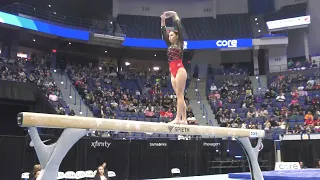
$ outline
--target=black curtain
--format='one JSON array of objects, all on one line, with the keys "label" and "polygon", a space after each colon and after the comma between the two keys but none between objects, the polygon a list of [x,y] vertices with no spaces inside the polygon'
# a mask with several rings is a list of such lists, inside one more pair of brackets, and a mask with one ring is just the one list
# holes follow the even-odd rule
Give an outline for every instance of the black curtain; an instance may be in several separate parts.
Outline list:
[{"label": "black curtain", "polygon": [[25,145],[25,138],[23,137],[12,137],[6,136],[8,137],[1,137],[0,140],[0,169],[1,179],[21,179],[21,172],[20,174],[22,168],[23,160],[24,153],[23,152]]},{"label": "black curtain", "polygon": [[[103,161],[107,161],[107,167],[109,171],[114,171],[117,175],[116,179],[122,180],[125,179],[140,179],[167,178],[172,176],[171,171],[172,168],[179,168],[181,172],[181,176],[190,176],[205,175],[219,172],[210,170],[210,166],[209,161],[212,161],[216,155],[220,153],[225,157],[225,151],[227,148],[236,147],[236,145],[228,145],[228,141],[220,142],[222,147],[214,147],[204,148],[202,141],[166,141],[162,140],[162,143],[167,143],[167,146],[161,147],[150,147],[150,141],[138,140],[133,141],[123,140],[107,140],[111,143],[110,146],[91,147],[93,140],[85,136],[74,145],[63,160],[60,166],[60,171],[65,172],[69,170],[75,171],[82,170],[95,170]],[[0,137],[0,162],[5,162],[0,164],[0,173],[4,179],[19,179],[22,172],[28,172],[32,170],[33,165],[39,163],[34,148],[30,146],[30,137]],[[41,140],[49,140],[46,145],[54,143],[57,139],[49,135],[41,136]],[[100,138],[99,142],[104,142],[105,138]],[[271,152],[260,152],[260,154],[267,154]],[[307,160],[305,165],[310,165]],[[242,172],[239,167],[237,172]],[[307,152],[306,149],[299,149]],[[274,164],[273,161],[268,164]],[[219,153],[214,150],[218,149]],[[287,156],[283,158],[289,158]]]},{"label": "black curtain", "polygon": [[301,161],[304,162],[305,166],[309,167],[310,168],[315,167],[316,160],[318,160],[320,147],[318,144],[320,143],[320,140],[307,140],[305,141],[282,141],[281,146],[281,150],[282,160],[285,162],[297,162]]}]

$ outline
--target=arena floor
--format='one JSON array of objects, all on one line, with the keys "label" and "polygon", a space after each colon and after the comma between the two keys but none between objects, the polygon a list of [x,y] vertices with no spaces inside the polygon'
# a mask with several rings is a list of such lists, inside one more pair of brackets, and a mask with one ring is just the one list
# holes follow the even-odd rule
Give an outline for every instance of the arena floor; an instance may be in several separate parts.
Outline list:
[{"label": "arena floor", "polygon": [[[264,178],[264,180],[320,180],[320,169],[303,169],[301,170],[295,170],[275,171],[267,171],[263,172]],[[190,179],[197,180],[210,180],[214,179],[221,180],[246,180],[251,179],[250,174],[249,172],[245,173],[234,173],[219,175],[198,176],[175,178],[171,178],[159,179],[156,180],[192,180]]]},{"label": "arena floor", "polygon": [[[267,171],[263,172],[264,180],[320,180],[320,169],[303,169],[299,170],[293,170],[273,171]],[[229,178],[240,179],[251,179],[250,177],[250,173],[230,173],[229,176]]]},{"label": "arena floor", "polygon": [[228,178],[228,174],[224,174],[220,175],[216,175],[200,176],[184,177],[171,178],[157,179],[158,180],[242,180],[240,179],[234,179]]}]

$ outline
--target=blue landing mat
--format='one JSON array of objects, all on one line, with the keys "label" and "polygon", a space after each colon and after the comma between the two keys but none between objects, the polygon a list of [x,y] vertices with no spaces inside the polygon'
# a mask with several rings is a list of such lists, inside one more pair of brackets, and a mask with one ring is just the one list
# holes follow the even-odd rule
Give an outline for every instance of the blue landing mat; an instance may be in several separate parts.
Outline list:
[{"label": "blue landing mat", "polygon": [[[320,180],[320,169],[304,169],[300,170],[292,170],[272,171],[265,171],[263,172],[264,180]],[[251,179],[250,174],[251,173],[229,173],[228,176],[229,178],[240,179]]]}]

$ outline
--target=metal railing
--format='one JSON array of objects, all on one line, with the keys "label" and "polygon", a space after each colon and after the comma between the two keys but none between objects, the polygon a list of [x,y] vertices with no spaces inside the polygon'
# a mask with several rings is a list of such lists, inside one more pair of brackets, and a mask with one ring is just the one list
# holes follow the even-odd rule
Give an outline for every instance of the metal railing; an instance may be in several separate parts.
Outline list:
[{"label": "metal railing", "polygon": [[200,106],[200,110],[202,110],[202,117],[206,119],[206,123],[210,125],[213,125],[212,120],[211,121],[208,117],[208,112],[203,102],[202,103],[202,98],[199,92],[198,88],[200,79],[197,79],[195,86],[195,89],[197,97],[197,101]]},{"label": "metal railing", "polygon": [[[59,71],[61,72],[57,72],[57,70],[53,71],[56,73],[60,73],[60,83],[63,84],[65,89],[68,89],[69,86],[69,94],[68,92],[69,97],[64,97],[62,93],[62,99],[65,100],[67,100],[64,98],[69,98],[74,100],[73,103],[75,105],[79,105],[79,112],[76,112],[82,115],[83,113],[82,109],[83,110],[85,110],[85,116],[88,117],[89,107],[86,106],[82,98],[80,97],[78,97],[78,92],[70,81],[69,81],[66,73]],[[79,103],[77,103],[77,99],[79,98],[81,98],[80,99]],[[69,108],[71,111],[70,107],[66,107]]]},{"label": "metal railing", "polygon": [[282,64],[284,65],[273,65],[269,66],[269,72],[272,73],[279,72],[283,72],[288,71],[288,65],[286,64]]}]

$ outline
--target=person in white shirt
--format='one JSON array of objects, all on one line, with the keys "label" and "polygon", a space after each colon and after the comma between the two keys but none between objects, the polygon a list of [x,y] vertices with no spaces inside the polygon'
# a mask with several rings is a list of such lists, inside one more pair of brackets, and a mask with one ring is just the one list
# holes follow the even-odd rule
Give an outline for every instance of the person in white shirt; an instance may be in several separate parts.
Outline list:
[{"label": "person in white shirt", "polygon": [[276,98],[276,101],[280,102],[284,102],[286,98],[285,99],[284,93],[280,93]]},{"label": "person in white shirt", "polygon": [[53,93],[49,95],[49,100],[53,101],[54,102],[58,101],[58,97]]},{"label": "person in white shirt", "polygon": [[211,91],[216,91],[217,89],[217,88],[213,82],[210,88]]},{"label": "person in white shirt", "polygon": [[138,96],[140,96],[141,95],[139,89],[138,91],[137,89],[135,94]]}]

